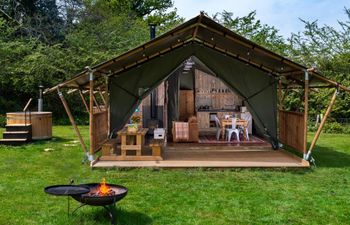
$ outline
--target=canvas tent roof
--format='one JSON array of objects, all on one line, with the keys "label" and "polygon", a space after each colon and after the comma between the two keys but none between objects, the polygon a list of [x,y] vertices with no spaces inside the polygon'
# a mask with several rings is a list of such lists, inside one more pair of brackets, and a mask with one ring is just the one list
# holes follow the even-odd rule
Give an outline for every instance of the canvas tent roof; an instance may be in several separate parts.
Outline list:
[{"label": "canvas tent roof", "polygon": [[[156,38],[114,58],[92,67],[94,74],[95,80],[105,80],[100,78],[107,76],[117,76],[125,71],[138,66],[156,57],[162,56],[168,52],[194,42],[213,49],[224,54],[234,58],[251,66],[275,76],[284,78],[283,82],[289,81],[297,85],[303,85],[304,73],[307,69],[305,66],[301,65],[262,47],[224,27],[203,14],[201,14]],[[65,87],[73,89],[87,89],[89,81],[89,70],[86,69],[69,80],[63,82],[52,88],[46,90],[45,93],[52,92],[58,88]],[[333,86],[338,86],[346,91],[350,91],[349,89],[341,85],[322,76],[315,71],[310,71],[310,85],[317,85],[321,83]]]}]

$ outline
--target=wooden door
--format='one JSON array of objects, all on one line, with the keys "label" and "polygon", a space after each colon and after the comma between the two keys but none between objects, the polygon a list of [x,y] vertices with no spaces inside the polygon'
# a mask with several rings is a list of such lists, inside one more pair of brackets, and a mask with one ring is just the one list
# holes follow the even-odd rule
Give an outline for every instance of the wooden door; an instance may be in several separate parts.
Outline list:
[{"label": "wooden door", "polygon": [[198,124],[199,129],[205,129],[210,127],[210,122],[209,118],[210,116],[209,112],[197,112],[197,116]]},{"label": "wooden door", "polygon": [[194,115],[195,114],[194,105],[194,94],[193,90],[180,90],[179,109],[179,117],[180,121],[187,121],[189,117]]}]

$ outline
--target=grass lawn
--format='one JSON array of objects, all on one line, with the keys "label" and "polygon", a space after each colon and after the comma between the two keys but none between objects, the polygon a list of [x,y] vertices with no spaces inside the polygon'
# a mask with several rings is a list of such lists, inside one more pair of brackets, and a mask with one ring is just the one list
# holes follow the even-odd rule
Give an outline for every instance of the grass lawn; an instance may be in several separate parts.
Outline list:
[{"label": "grass lawn", "polygon": [[[86,165],[81,164],[83,153],[70,126],[54,126],[54,140],[37,142],[19,147],[0,146],[0,224],[110,224],[104,208],[87,206],[79,209],[75,215],[67,218],[67,199],[63,197],[56,197],[45,194],[43,190],[45,186],[57,184],[68,184],[70,179],[74,179],[76,183],[97,182],[104,176],[108,182],[121,184],[129,188],[129,193],[118,205],[118,224],[162,224],[317,224],[350,224],[350,140],[349,135],[322,134],[314,153],[318,168],[303,170],[287,170],[283,169],[271,170],[263,169],[211,170],[192,169],[182,170],[159,170],[143,169],[121,170],[92,170]],[[88,137],[88,127],[82,127],[83,136]],[[71,200],[72,208],[78,206],[78,202]],[[45,151],[48,147],[53,150]]]}]

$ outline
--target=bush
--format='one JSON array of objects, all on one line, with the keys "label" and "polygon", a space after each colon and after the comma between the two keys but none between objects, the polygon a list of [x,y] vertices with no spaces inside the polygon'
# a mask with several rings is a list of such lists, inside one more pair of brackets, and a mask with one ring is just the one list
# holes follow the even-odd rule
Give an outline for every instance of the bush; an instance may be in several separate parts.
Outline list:
[{"label": "bush", "polygon": [[[70,121],[68,117],[69,116],[63,116],[59,117],[57,116],[53,116],[53,124],[56,125],[71,125]],[[89,119],[88,115],[82,115],[76,116],[73,115],[75,121],[77,125],[89,125]]]},{"label": "bush", "polygon": [[[331,133],[338,134],[342,133],[346,134],[350,134],[350,124],[342,124],[335,122],[326,122],[323,128],[323,132],[326,133]],[[311,126],[309,126],[308,130],[312,132],[316,132],[318,128],[313,125]]]},{"label": "bush", "polygon": [[6,115],[0,115],[0,127],[5,127],[6,123]]},{"label": "bush", "polygon": [[340,124],[336,122],[331,122],[327,123],[327,121],[323,128],[323,131],[326,133],[344,133],[345,131],[344,127]]}]

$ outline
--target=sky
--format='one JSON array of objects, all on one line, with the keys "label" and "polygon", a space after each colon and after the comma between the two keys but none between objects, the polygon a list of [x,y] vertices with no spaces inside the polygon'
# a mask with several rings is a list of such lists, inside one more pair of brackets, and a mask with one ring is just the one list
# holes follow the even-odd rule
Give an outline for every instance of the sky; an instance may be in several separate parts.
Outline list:
[{"label": "sky", "polygon": [[343,7],[350,8],[350,0],[174,0],[174,5],[177,9],[178,14],[187,20],[199,15],[200,11],[205,11],[210,16],[214,15],[217,12],[222,12],[223,10],[234,13],[234,17],[248,15],[249,12],[256,10],[256,18],[261,20],[261,22],[277,28],[283,37],[288,38],[292,32],[295,33],[304,29],[303,23],[298,19],[300,18],[307,21],[313,21],[318,20],[320,26],[326,24],[339,28],[337,21],[344,21],[348,20]]}]

